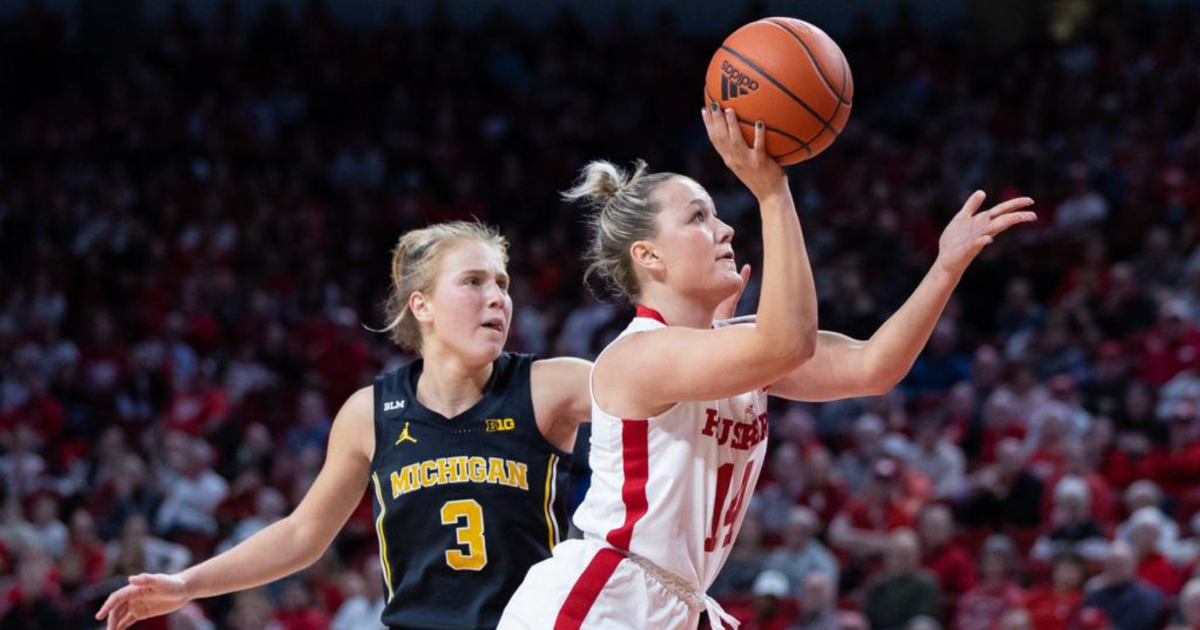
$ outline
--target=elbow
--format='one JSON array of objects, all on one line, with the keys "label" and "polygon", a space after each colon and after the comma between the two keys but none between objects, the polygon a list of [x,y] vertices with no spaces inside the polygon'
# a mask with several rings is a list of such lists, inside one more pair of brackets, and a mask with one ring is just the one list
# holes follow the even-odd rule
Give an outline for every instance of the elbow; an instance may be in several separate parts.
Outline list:
[{"label": "elbow", "polygon": [[871,396],[881,396],[893,390],[899,384],[902,379],[903,375],[895,374],[880,374],[869,376],[864,388],[864,395]]},{"label": "elbow", "polygon": [[793,337],[789,343],[782,345],[780,349],[781,359],[790,369],[794,369],[813,358],[816,352],[817,344],[817,333],[815,324],[811,330]]},{"label": "elbow", "polygon": [[908,366],[901,366],[893,362],[887,361],[870,351],[869,345],[863,349],[861,364],[864,369],[863,385],[861,395],[870,396],[878,396],[886,394],[896,387],[907,374]]},{"label": "elbow", "polygon": [[760,355],[773,374],[775,379],[781,378],[795,370],[812,358],[815,352],[815,344],[811,345],[799,343],[782,343],[768,346],[767,350]]},{"label": "elbow", "polygon": [[817,347],[817,331],[814,319],[811,325],[806,324],[795,329],[773,329],[766,327],[760,327],[756,330],[758,334],[755,353],[758,361],[778,378],[780,378],[801,366],[815,355]]}]

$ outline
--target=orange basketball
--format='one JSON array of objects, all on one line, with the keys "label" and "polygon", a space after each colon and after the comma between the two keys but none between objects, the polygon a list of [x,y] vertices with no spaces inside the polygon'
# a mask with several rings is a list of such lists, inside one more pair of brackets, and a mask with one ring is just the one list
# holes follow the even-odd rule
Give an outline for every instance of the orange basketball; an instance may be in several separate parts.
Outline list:
[{"label": "orange basketball", "polygon": [[800,20],[789,18],[767,18],[742,26],[727,38],[713,57],[706,75],[706,104],[735,109],[747,142],[753,144],[755,121],[762,120],[766,128],[767,152],[784,165],[795,164],[815,156],[830,146],[842,131],[850,115],[853,98],[853,82],[849,66],[837,44],[819,28]]}]

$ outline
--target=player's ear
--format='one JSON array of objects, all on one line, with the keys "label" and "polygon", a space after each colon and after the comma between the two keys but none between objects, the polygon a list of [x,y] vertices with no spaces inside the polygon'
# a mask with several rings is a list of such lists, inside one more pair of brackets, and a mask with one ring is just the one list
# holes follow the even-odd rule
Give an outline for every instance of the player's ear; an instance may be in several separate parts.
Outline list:
[{"label": "player's ear", "polygon": [[408,306],[414,317],[419,323],[430,323],[433,318],[433,304],[422,292],[416,291],[409,295]]},{"label": "player's ear", "polygon": [[647,270],[658,271],[663,269],[663,262],[656,247],[652,242],[643,240],[633,243],[630,248],[630,254],[635,268],[639,267]]}]

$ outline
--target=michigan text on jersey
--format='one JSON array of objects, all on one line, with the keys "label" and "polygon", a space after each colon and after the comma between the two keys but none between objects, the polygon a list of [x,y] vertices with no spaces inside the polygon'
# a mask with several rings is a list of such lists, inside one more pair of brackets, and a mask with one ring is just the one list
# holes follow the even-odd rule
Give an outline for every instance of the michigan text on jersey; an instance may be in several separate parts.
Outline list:
[{"label": "michigan text on jersey", "polygon": [[496,457],[485,458],[476,456],[458,456],[424,461],[408,465],[399,470],[391,473],[390,478],[393,498],[428,487],[446,484],[467,483],[488,483],[528,490],[527,476],[528,468],[527,464]]}]

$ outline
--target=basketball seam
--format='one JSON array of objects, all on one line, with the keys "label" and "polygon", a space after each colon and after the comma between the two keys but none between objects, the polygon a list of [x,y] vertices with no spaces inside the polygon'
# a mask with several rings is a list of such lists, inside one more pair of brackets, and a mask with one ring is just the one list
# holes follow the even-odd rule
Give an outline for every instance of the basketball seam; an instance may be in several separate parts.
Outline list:
[{"label": "basketball seam", "polygon": [[[838,100],[839,108],[841,104],[852,105],[852,103],[844,99],[844,95],[845,87],[844,82],[840,93],[836,90],[831,81],[825,73],[821,64],[806,42],[793,31],[788,25],[779,22],[774,19],[767,19],[768,22],[782,29],[800,45],[804,50],[815,68],[832,95]],[[835,109],[835,114],[839,110]]]},{"label": "basketball seam", "polygon": [[797,152],[801,150],[807,150],[810,157],[812,152],[808,145],[804,145],[783,154],[772,156],[776,160],[782,159],[792,155]]},{"label": "basketball seam", "polygon": [[797,103],[806,111],[815,118],[827,129],[833,132],[836,138],[840,133],[831,127],[829,120],[827,121],[821,116],[809,105],[785,86],[749,59],[730,47],[723,44],[720,48],[733,55],[746,64],[757,73],[765,79],[769,81]]},{"label": "basketball seam", "polygon": [[[838,96],[838,102],[830,118],[831,124],[839,111],[844,101],[844,93],[847,87],[848,63],[843,56],[842,61],[843,76],[842,87],[842,94]],[[815,142],[826,130],[824,127],[813,136],[813,137],[809,139],[809,143]]]},{"label": "basketball seam", "polygon": [[[779,155],[771,155],[771,157],[776,159],[790,155],[801,150],[806,150],[810,156],[813,154],[808,142],[792,134],[764,123],[764,130],[776,133],[800,144],[800,147]],[[755,123],[739,116],[737,119],[739,123],[754,126]],[[713,99],[706,89],[705,94],[711,104],[718,102]]]}]

